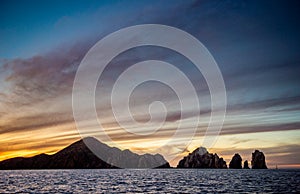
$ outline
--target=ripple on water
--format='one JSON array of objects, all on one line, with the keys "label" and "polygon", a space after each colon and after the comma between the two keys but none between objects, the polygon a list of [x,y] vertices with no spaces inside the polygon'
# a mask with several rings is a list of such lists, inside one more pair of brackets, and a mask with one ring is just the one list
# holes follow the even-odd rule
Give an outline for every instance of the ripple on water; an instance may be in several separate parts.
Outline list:
[{"label": "ripple on water", "polygon": [[98,193],[101,192],[123,192],[142,193],[146,192],[155,193],[177,192],[184,193],[211,192],[223,192],[227,193],[238,192],[246,192],[251,193],[255,192],[292,193],[300,193],[300,170],[228,170],[224,169],[220,170],[214,169],[155,169],[151,170],[27,170],[5,171],[0,171],[0,193],[25,192],[31,193],[36,192],[42,193],[55,192],[63,193],[82,192]]}]

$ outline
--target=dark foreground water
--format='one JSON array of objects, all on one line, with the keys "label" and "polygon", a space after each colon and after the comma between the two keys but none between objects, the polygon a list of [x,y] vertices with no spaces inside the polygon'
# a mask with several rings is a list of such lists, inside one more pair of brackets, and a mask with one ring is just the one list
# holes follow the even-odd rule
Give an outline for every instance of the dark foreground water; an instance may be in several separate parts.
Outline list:
[{"label": "dark foreground water", "polygon": [[193,169],[189,170],[181,169],[170,169],[166,170],[156,169],[151,170],[27,170],[5,171],[0,171],[0,193],[10,193],[14,192],[27,193],[47,193],[51,192],[68,193],[80,193],[84,192],[89,193],[100,193],[123,192],[142,193],[146,192],[159,193],[157,192],[166,193],[200,193],[213,192],[215,193],[250,192],[296,193],[300,193],[300,170],[237,170]]}]

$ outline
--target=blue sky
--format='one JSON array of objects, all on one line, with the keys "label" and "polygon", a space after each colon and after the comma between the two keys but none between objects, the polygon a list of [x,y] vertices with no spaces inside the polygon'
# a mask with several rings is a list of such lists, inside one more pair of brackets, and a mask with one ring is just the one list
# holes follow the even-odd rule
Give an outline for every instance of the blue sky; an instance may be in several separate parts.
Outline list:
[{"label": "blue sky", "polygon": [[[247,150],[257,145],[260,149],[270,151],[281,148],[287,156],[299,154],[300,106],[299,74],[300,70],[300,28],[299,1],[134,1],[1,1],[0,12],[0,58],[1,66],[0,77],[1,81],[0,88],[0,130],[2,153],[8,157],[45,151],[52,152],[78,138],[71,115],[71,90],[75,72],[82,58],[90,47],[106,35],[122,28],[138,24],[153,23],[169,25],[186,31],[200,40],[208,49],[214,57],[219,66],[224,78],[228,99],[227,114],[219,142],[213,149],[229,154],[227,150]],[[209,113],[209,94],[203,78],[190,62],[180,55],[166,50],[151,48],[140,48],[131,50],[119,56],[111,65],[116,67],[107,72],[106,79],[110,81],[115,79],[121,71],[130,66],[132,62],[148,59],[161,59],[174,64],[189,75],[203,100],[202,105]],[[166,103],[176,103],[171,91],[162,89],[162,85],[150,84],[135,93],[137,105],[134,109],[138,112],[146,109],[142,106],[152,100],[146,99],[149,91],[164,99]],[[36,139],[26,144],[22,141],[29,134],[36,133]],[[284,165],[299,165],[299,157],[295,159],[291,157],[291,161],[283,161]],[[189,149],[199,146],[201,135],[201,129],[199,135]],[[134,143],[123,142],[125,147],[139,150]],[[99,99],[99,110],[106,107],[106,100]],[[270,157],[270,163],[275,164],[274,158],[280,157],[275,155]],[[55,133],[44,134],[52,126]],[[109,124],[112,116],[103,115]],[[43,146],[45,139],[49,142],[48,146]],[[265,144],[264,138],[267,134],[269,138]],[[116,134],[116,142],[121,134]],[[107,88],[112,87],[108,81]],[[204,121],[209,116],[204,115]],[[255,134],[261,134],[259,139]],[[11,137],[16,134],[20,137]],[[51,106],[49,110],[44,108]],[[273,138],[278,136],[282,139]]]},{"label": "blue sky", "polygon": [[90,12],[95,12],[98,7],[108,4],[104,1],[92,1],[88,4],[84,3],[84,1],[29,1],[2,1],[1,4],[1,40],[1,57],[5,58],[24,57],[29,57],[40,52],[41,46],[43,50],[48,47],[52,48],[57,45],[63,40],[70,38],[70,33],[75,34],[74,36],[78,36],[80,33],[78,29],[81,29],[79,24],[73,33],[69,31],[65,33],[59,30],[61,26],[57,26],[58,23],[65,18],[72,17],[79,17]]}]

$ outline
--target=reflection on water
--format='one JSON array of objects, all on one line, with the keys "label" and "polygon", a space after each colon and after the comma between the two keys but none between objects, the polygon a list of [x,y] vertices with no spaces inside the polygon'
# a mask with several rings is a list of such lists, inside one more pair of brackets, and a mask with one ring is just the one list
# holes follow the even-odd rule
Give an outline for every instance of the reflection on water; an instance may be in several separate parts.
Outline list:
[{"label": "reflection on water", "polygon": [[0,171],[0,193],[7,192],[77,192],[127,192],[163,192],[161,193],[170,192],[190,193],[201,192],[272,192],[276,193],[283,192],[285,193],[300,192],[300,170],[255,170],[199,169],[153,169],[149,170],[30,170]]}]

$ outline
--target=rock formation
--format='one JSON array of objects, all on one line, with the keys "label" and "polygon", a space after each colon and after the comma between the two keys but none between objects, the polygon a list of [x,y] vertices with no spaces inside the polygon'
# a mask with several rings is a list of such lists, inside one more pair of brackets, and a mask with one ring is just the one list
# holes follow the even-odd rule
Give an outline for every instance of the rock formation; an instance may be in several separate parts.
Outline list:
[{"label": "rock formation", "polygon": [[[106,145],[91,137],[83,139],[74,143],[53,155],[41,154],[33,157],[27,158],[19,157],[10,159],[0,162],[0,169],[86,169],[109,168],[115,168],[120,167],[121,162],[124,166],[130,168],[146,168],[151,167],[166,168],[170,167],[169,163],[159,154],[154,155],[148,154],[140,155],[133,153],[129,150],[122,151],[117,148],[113,148]],[[103,151],[100,153],[106,155],[100,158],[97,157],[86,145],[85,143],[95,146]],[[105,157],[105,161],[101,160]]]},{"label": "rock formation", "polygon": [[247,160],[245,161],[244,162],[244,167],[242,168],[246,169],[249,169],[249,165]]},{"label": "rock formation", "polygon": [[267,169],[266,163],[265,161],[265,157],[262,151],[261,153],[259,150],[255,150],[253,154],[252,152],[252,159],[251,161],[252,169]]},{"label": "rock formation", "polygon": [[201,147],[194,150],[194,151],[187,156],[180,160],[177,166],[177,168],[227,168],[226,162],[216,154],[209,153],[206,149],[206,148]]},{"label": "rock formation", "polygon": [[237,152],[233,157],[231,161],[230,160],[229,168],[234,169],[241,169],[242,167],[242,159],[241,157]]}]

